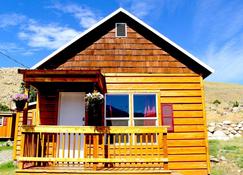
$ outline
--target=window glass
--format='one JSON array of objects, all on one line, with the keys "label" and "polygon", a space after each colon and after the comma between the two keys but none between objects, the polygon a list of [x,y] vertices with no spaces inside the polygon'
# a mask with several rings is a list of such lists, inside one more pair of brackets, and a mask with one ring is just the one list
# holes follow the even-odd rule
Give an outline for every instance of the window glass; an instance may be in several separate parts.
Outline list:
[{"label": "window glass", "polygon": [[129,117],[129,96],[127,95],[116,95],[112,94],[114,95],[106,95],[106,118],[124,118]]},{"label": "window glass", "polygon": [[125,37],[126,35],[126,24],[124,23],[117,23],[116,26],[116,36],[119,37]]},{"label": "window glass", "polygon": [[145,94],[136,94],[132,97],[134,97],[134,105],[133,103],[134,109],[134,115],[135,119],[137,117],[143,118],[156,117],[156,96],[153,94],[149,94],[143,95]]},{"label": "window glass", "polygon": [[135,120],[134,121],[134,125],[137,126],[156,126],[156,119],[147,119],[149,120],[145,119],[144,120],[142,119],[137,119]]},{"label": "window glass", "polygon": [[107,120],[106,122],[106,126],[128,126],[128,120]]}]

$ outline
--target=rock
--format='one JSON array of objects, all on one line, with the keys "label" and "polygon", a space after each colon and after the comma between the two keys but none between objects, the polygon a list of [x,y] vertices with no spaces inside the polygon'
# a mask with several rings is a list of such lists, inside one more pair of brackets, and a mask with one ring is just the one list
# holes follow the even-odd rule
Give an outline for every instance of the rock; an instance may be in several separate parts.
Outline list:
[{"label": "rock", "polygon": [[223,156],[221,156],[220,159],[220,161],[226,161],[226,158]]},{"label": "rock", "polygon": [[224,123],[222,124],[226,125],[230,125],[231,123],[232,122],[227,120],[222,122]]},{"label": "rock", "polygon": [[11,140],[9,140],[6,142],[6,146],[13,146],[13,144]]},{"label": "rock", "polygon": [[241,134],[237,133],[236,135],[235,133],[235,137],[241,137]]},{"label": "rock", "polygon": [[217,131],[215,131],[212,137],[213,139],[218,140],[228,140],[229,138],[223,131],[219,130]]},{"label": "rock", "polygon": [[229,131],[232,133],[230,134],[236,135],[237,133],[237,131],[233,130]]},{"label": "rock", "polygon": [[208,126],[208,130],[211,134],[212,133],[215,131],[215,127],[213,126],[209,127]]},{"label": "rock", "polygon": [[210,127],[215,127],[217,125],[215,124],[217,123],[211,122],[207,125]]},{"label": "rock", "polygon": [[232,139],[233,138],[236,136],[232,134],[229,134],[228,137]]},{"label": "rock", "polygon": [[239,107],[233,107],[232,110],[233,113],[235,113],[239,112]]},{"label": "rock", "polygon": [[210,132],[208,132],[208,137],[212,137],[214,135]]},{"label": "rock", "polygon": [[223,132],[226,134],[227,135],[231,134],[230,133],[230,131],[227,130]]},{"label": "rock", "polygon": [[219,159],[218,159],[215,157],[210,157],[210,161],[215,163],[219,163]]},{"label": "rock", "polygon": [[234,129],[235,131],[239,131],[241,129],[239,127],[235,127]]}]

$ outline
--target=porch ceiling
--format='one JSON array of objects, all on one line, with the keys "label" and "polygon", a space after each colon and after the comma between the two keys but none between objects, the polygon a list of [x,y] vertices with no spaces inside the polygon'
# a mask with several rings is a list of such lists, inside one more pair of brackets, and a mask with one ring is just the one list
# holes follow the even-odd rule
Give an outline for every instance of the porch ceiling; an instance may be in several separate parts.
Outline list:
[{"label": "porch ceiling", "polygon": [[106,88],[105,77],[101,74],[100,70],[36,70],[20,69],[19,68],[18,73],[23,74],[23,81],[28,84],[45,83],[96,83],[101,92],[104,93],[106,92]]}]

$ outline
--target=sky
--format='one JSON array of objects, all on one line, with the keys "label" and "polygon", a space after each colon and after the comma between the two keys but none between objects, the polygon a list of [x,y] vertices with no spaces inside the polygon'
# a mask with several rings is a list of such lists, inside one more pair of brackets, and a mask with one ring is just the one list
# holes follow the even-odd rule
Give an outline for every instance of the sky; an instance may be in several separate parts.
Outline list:
[{"label": "sky", "polygon": [[206,80],[211,81],[237,83],[243,84],[243,0],[142,0],[111,0],[107,1],[103,0],[38,0],[13,0],[3,1],[0,2],[0,67],[24,67],[10,59],[14,59],[21,63],[27,67],[31,67],[36,63],[44,58],[79,34],[87,29],[120,7],[124,8],[167,37],[214,69],[215,73],[209,76]]}]

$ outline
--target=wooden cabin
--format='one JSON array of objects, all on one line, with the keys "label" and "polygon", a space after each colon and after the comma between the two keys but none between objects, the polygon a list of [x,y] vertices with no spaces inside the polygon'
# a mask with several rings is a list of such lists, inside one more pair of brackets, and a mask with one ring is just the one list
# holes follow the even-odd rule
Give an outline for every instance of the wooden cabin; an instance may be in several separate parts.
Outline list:
[{"label": "wooden cabin", "polygon": [[[18,163],[17,174],[82,174],[135,174],[162,174],[205,175],[210,174],[210,167],[206,123],[203,79],[212,73],[213,69],[149,26],[122,8],[120,8],[68,43],[45,58],[28,70],[19,70],[26,85],[26,90],[28,94],[28,86],[34,86],[38,91],[36,108],[34,112],[30,112],[27,104],[22,112],[17,113],[18,126],[16,130],[16,135],[14,157]],[[94,91],[98,91],[104,95],[104,102],[92,109],[99,115],[90,114],[90,110],[85,101],[85,95]],[[26,122],[31,118],[35,119],[30,123]]]},{"label": "wooden cabin", "polygon": [[15,113],[11,112],[0,112],[0,140],[9,140],[7,139],[13,140],[14,138],[15,122],[15,115],[16,117]]}]

